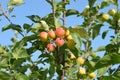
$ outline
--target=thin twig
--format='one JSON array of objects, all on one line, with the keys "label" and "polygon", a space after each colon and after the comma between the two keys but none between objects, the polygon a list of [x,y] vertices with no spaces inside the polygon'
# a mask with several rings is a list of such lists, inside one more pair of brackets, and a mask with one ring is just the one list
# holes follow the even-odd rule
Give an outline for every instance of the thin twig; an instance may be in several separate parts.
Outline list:
[{"label": "thin twig", "polygon": [[[66,26],[66,10],[64,10],[63,13],[63,26]],[[66,3],[66,0],[63,0],[64,3]],[[66,7],[64,5],[64,9],[66,9]]]},{"label": "thin twig", "polygon": [[[65,72],[65,68],[64,70],[65,64],[65,54],[61,54],[63,55],[63,59],[62,62],[63,68],[61,72],[62,73],[61,76],[61,80],[64,80]],[[63,12],[63,25],[65,28],[66,24],[66,6],[64,4],[64,8],[65,10]],[[61,0],[65,3],[66,3],[66,0]]]},{"label": "thin twig", "polygon": [[54,26],[55,24],[55,9],[54,0],[52,0],[52,8],[53,16]]},{"label": "thin twig", "polygon": [[12,23],[10,19],[6,14],[4,10],[0,4],[0,11],[1,11],[3,16],[10,22],[11,25]]}]

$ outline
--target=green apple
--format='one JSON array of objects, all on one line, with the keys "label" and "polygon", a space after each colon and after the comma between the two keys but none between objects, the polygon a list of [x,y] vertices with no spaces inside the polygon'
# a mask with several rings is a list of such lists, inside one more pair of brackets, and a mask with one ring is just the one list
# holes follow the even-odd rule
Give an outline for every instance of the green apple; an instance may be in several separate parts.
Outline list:
[{"label": "green apple", "polygon": [[110,9],[108,13],[112,16],[116,14],[116,10],[115,9],[111,9],[111,11]]},{"label": "green apple", "polygon": [[107,20],[105,21],[109,20],[109,15],[106,13],[105,12],[102,16],[103,20]]}]

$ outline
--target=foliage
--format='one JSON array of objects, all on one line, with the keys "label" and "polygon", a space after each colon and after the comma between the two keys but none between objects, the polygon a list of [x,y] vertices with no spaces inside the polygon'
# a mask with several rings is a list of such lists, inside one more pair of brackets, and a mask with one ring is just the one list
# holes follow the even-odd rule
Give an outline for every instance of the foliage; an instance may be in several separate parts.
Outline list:
[{"label": "foliage", "polygon": [[[12,45],[4,46],[1,43],[0,48],[0,80],[52,80],[55,76],[57,80],[62,80],[66,79],[71,80],[79,80],[83,79],[87,80],[94,79],[94,78],[100,80],[119,80],[120,78],[120,13],[118,5],[118,0],[105,0],[100,3],[101,4],[96,4],[97,0],[88,0],[88,6],[81,12],[77,10],[73,9],[67,9],[66,6],[69,6],[71,2],[70,0],[63,0],[59,1],[55,0],[45,0],[52,8],[52,12],[47,15],[43,17],[42,17],[38,15],[28,15],[27,18],[31,20],[33,24],[24,23],[22,27],[22,25],[12,23],[8,17],[1,8],[3,14],[0,14],[0,16],[5,16],[5,17],[10,23],[3,27],[1,31],[5,31],[11,29],[15,31],[15,36],[10,40],[14,43]],[[111,30],[115,32],[111,35],[109,44],[103,46],[99,46],[99,48],[95,50],[92,46],[93,41],[99,36],[103,39],[105,39],[107,35]],[[67,27],[65,21],[66,17],[73,16],[71,15],[76,15],[76,17],[80,17],[82,18],[79,18],[84,20],[82,24],[80,25],[71,26]],[[8,3],[8,10],[11,14],[15,7],[22,5],[24,2],[24,0],[10,0]],[[111,5],[112,5],[116,6],[117,10],[113,15],[109,15],[109,13],[107,13],[108,15],[106,20],[106,16],[103,17],[104,12],[100,12],[100,10],[104,9],[110,6]],[[36,61],[32,60],[32,55],[36,54],[36,52],[40,53],[36,59]],[[108,30],[103,30],[102,36],[101,33],[101,28],[106,27],[107,23],[109,27]],[[102,51],[104,53],[103,57],[97,56],[97,54]],[[40,36],[41,31],[46,33],[46,35]],[[84,60],[81,60],[77,61],[80,56]],[[118,64],[119,66],[115,68],[112,67]],[[19,35],[23,37],[18,40]],[[93,73],[92,77],[88,74]],[[53,33],[49,33],[52,29]],[[70,32],[66,33],[67,29]],[[53,37],[48,36],[52,34]],[[47,44],[51,44],[48,47]],[[68,35],[70,36],[68,39]],[[55,36],[53,36],[54,33]],[[45,67],[48,66],[47,68]]]}]

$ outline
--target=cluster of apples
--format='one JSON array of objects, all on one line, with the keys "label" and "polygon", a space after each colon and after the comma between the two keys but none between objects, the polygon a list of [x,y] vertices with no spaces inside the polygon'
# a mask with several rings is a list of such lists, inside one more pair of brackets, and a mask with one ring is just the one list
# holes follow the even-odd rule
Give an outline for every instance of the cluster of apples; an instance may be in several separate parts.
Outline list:
[{"label": "cluster of apples", "polygon": [[49,39],[53,39],[53,42],[52,43],[48,43],[46,47],[49,52],[51,52],[55,51],[55,47],[57,46],[60,47],[64,45],[65,43],[64,37],[66,37],[68,39],[72,39],[72,35],[71,37],[69,30],[65,30],[64,28],[60,27],[59,27],[54,30],[56,31],[51,30],[48,32],[42,31],[44,32],[40,32],[39,37],[42,42],[45,42]]},{"label": "cluster of apples", "polygon": [[[86,73],[86,69],[84,67],[80,67],[78,70],[78,74],[81,75],[85,75]],[[83,66],[85,62],[85,59],[81,57],[78,57],[77,60],[79,64]],[[88,73],[88,76],[92,79],[94,79],[96,76],[94,72],[90,72],[92,73]]]},{"label": "cluster of apples", "polygon": [[[86,69],[83,67],[85,63],[85,59],[82,57],[78,57],[77,60],[73,53],[70,54],[70,59],[76,59],[76,61],[80,64],[80,68],[78,68],[78,74],[81,75],[86,75]],[[90,78],[93,79],[96,77],[95,73],[93,72],[89,72],[91,73],[87,73]]]},{"label": "cluster of apples", "polygon": [[114,16],[116,14],[116,10],[115,9],[111,9],[107,12],[109,13],[104,13],[102,16],[103,20],[107,20],[105,21],[109,20],[109,15]]}]

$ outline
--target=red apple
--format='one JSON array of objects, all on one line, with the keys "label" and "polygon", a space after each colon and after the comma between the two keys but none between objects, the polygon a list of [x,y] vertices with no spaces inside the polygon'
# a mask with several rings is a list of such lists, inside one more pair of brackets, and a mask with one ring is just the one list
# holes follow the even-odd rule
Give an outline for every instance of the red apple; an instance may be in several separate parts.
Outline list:
[{"label": "red apple", "polygon": [[50,44],[47,44],[47,48],[49,52],[51,52],[55,51],[55,47],[52,43],[48,43]]},{"label": "red apple", "polygon": [[56,35],[54,31],[52,30],[48,32],[48,37],[52,38],[53,40],[56,36]]},{"label": "red apple", "polygon": [[55,42],[57,46],[63,46],[64,44],[64,40],[60,38],[57,38],[55,41]]},{"label": "red apple", "polygon": [[41,41],[45,42],[48,38],[48,33],[46,32],[41,32],[39,35]]},{"label": "red apple", "polygon": [[61,28],[56,28],[56,31],[55,32],[58,37],[61,37],[65,35],[65,30],[64,29],[60,27]]}]

